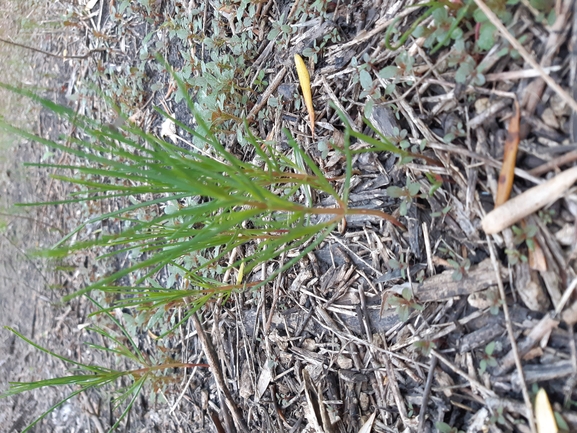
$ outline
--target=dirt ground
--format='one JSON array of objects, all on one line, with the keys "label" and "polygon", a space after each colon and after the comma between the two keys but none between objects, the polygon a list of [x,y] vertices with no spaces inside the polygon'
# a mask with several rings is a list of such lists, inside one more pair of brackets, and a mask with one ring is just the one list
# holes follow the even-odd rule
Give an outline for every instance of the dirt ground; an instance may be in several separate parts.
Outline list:
[{"label": "dirt ground", "polygon": [[[61,353],[65,347],[69,353],[78,348],[79,342],[75,340],[75,330],[70,323],[79,323],[82,314],[74,303],[67,306],[59,304],[61,292],[58,286],[65,282],[46,261],[32,255],[32,251],[49,247],[69,228],[73,219],[65,208],[15,208],[13,204],[38,202],[57,197],[63,193],[62,186],[51,182],[47,170],[31,170],[24,167],[25,162],[41,162],[47,149],[3,132],[0,136],[1,147],[0,166],[0,207],[2,226],[0,237],[0,325],[13,328],[44,346]],[[55,27],[50,24],[61,21],[62,5],[53,2],[1,0],[0,35],[2,39],[15,40],[35,48],[58,52],[52,33]],[[1,72],[2,82],[15,85],[22,83],[35,86],[47,97],[59,99],[59,89],[68,79],[69,72],[66,65],[59,59],[42,55],[30,50],[0,42]],[[0,388],[6,389],[9,381],[29,381],[48,377],[62,367],[59,362],[23,342],[5,328],[0,333]],[[22,395],[0,400],[0,431],[5,432],[22,431],[34,418],[50,407],[61,395],[58,390],[45,390],[29,395]],[[10,92],[1,90],[0,97],[3,101],[0,114],[14,125],[29,127],[40,133],[54,137],[63,132],[53,116]],[[33,431],[77,431],[86,420],[82,415],[81,406],[76,404],[66,404],[49,416],[44,424]]]}]

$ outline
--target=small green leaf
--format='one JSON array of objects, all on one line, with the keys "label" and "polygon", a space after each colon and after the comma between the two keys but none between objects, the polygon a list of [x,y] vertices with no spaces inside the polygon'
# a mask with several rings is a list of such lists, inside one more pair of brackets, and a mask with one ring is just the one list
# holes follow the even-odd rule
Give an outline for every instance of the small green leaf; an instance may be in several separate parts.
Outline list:
[{"label": "small green leaf", "polygon": [[550,11],[554,6],[556,1],[552,0],[529,0],[529,2],[533,7],[539,11],[546,12]]},{"label": "small green leaf", "polygon": [[561,429],[563,431],[570,431],[569,427],[567,423],[563,418],[560,413],[559,413],[555,411],[554,414],[556,423],[560,430]]},{"label": "small green leaf", "polygon": [[515,235],[521,235],[523,232],[523,230],[517,226],[515,225],[513,226],[512,227],[512,231],[513,231]]},{"label": "small green leaf", "polygon": [[553,26],[553,25],[556,20],[557,16],[555,10],[556,9],[551,9],[551,10],[547,16],[547,23],[549,26]]},{"label": "small green leaf", "polygon": [[412,293],[410,289],[408,288],[404,288],[402,292],[402,296],[405,300],[410,301],[412,298]]},{"label": "small green leaf", "polygon": [[399,212],[401,216],[406,216],[408,208],[408,205],[406,200],[402,200],[399,207]]},{"label": "small green leaf", "polygon": [[387,85],[385,90],[385,94],[388,95],[390,95],[394,93],[396,89],[396,84],[394,83],[390,83],[392,84]]},{"label": "small green leaf", "polygon": [[371,88],[373,83],[372,80],[370,73],[364,69],[360,71],[360,83],[363,89],[367,90]]},{"label": "small green leaf", "polygon": [[495,347],[496,342],[492,341],[485,347],[485,353],[490,356],[493,354]]},{"label": "small green leaf", "polygon": [[495,44],[495,38],[494,36],[496,32],[496,28],[493,24],[489,22],[484,22],[481,26],[479,33],[479,38],[477,41],[477,46],[481,49],[486,51],[491,49]]},{"label": "small green leaf", "polygon": [[501,57],[509,53],[509,49],[506,47],[504,47],[496,53],[496,56],[500,58]]},{"label": "small green leaf", "polygon": [[275,40],[278,36],[280,33],[280,28],[276,27],[273,27],[269,32],[267,36],[267,39],[270,41]]},{"label": "small green leaf", "polygon": [[465,51],[465,42],[463,38],[458,38],[460,39],[456,39],[453,45],[453,47],[457,53],[461,53]]},{"label": "small green leaf", "polygon": [[383,79],[390,79],[398,76],[399,72],[399,68],[396,66],[392,65],[384,68],[379,72],[379,77]]},{"label": "small green leaf", "polygon": [[435,422],[435,427],[442,433],[452,433],[453,430],[451,426],[443,422],[437,422],[436,424]]},{"label": "small green leaf", "polygon": [[451,34],[451,38],[456,41],[457,40],[461,39],[463,36],[463,31],[458,27],[456,28],[455,28]]},{"label": "small green leaf", "polygon": [[480,73],[477,72],[474,77],[471,83],[474,85],[478,86],[482,86],[485,84],[486,80],[484,75]]},{"label": "small green leaf", "polygon": [[409,316],[409,308],[405,305],[399,305],[396,310],[398,316],[400,321],[405,322],[408,320]]},{"label": "small green leaf", "polygon": [[274,108],[274,107],[278,107],[279,103],[278,102],[278,98],[272,96],[268,98],[267,105]]},{"label": "small green leaf", "polygon": [[425,26],[419,26],[413,31],[412,35],[416,38],[419,38],[424,35],[425,30]]},{"label": "small green leaf", "polygon": [[480,366],[479,371],[481,375],[486,371],[487,365],[487,361],[484,359],[483,358],[480,362]]},{"label": "small green leaf", "polygon": [[466,62],[460,64],[460,66],[455,74],[455,81],[458,83],[464,84],[474,69],[470,63]]},{"label": "small green leaf", "polygon": [[395,186],[391,186],[386,189],[387,195],[390,197],[394,198],[398,198],[404,196],[405,196],[405,190],[406,189]]},{"label": "small green leaf", "polygon": [[456,138],[454,133],[451,132],[447,134],[443,137],[443,142],[448,144],[452,143],[452,141]]},{"label": "small green leaf", "polygon": [[373,110],[374,104],[375,102],[373,98],[369,97],[366,102],[364,108],[364,115],[366,118],[370,118]]},{"label": "small green leaf", "polygon": [[411,197],[414,197],[419,193],[420,189],[420,183],[416,182],[412,183],[409,183],[407,187],[408,187],[408,190]]},{"label": "small green leaf", "polygon": [[461,268],[460,267],[459,263],[452,259],[447,259],[447,261],[453,268],[457,269]]},{"label": "small green leaf", "polygon": [[179,209],[178,204],[174,201],[169,201],[165,207],[165,212],[168,216],[169,215],[176,213]]},{"label": "small green leaf", "polygon": [[319,140],[317,147],[321,154],[322,159],[326,159],[330,150],[330,146],[328,144],[326,140],[321,140],[320,142]]},{"label": "small green leaf", "polygon": [[399,305],[398,298],[395,296],[390,296],[386,299],[385,304],[385,308],[395,307]]},{"label": "small green leaf", "polygon": [[538,231],[538,227],[535,225],[530,225],[525,228],[525,233],[528,238],[534,238]]},{"label": "small green leaf", "polygon": [[488,19],[481,9],[478,9],[478,8],[473,12],[473,16],[474,20],[478,23],[481,23],[488,22]]},{"label": "small green leaf", "polygon": [[304,49],[302,52],[302,56],[305,57],[313,57],[316,53],[316,51],[314,49],[309,47],[309,48]]},{"label": "small green leaf", "polygon": [[441,7],[436,9],[432,12],[432,15],[437,25],[443,24],[448,18],[448,13],[446,9]]}]

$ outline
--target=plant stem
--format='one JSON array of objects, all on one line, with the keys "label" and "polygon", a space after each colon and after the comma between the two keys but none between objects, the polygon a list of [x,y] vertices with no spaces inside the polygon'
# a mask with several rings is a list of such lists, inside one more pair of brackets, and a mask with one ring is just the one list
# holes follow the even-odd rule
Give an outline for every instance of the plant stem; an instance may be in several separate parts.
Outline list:
[{"label": "plant stem", "polygon": [[204,367],[208,368],[211,367],[207,364],[196,364],[176,362],[172,363],[163,364],[155,366],[146,367],[139,369],[128,371],[127,374],[139,375],[150,372],[159,370],[163,370],[171,368],[185,368]]},{"label": "plant stem", "polygon": [[371,215],[379,217],[384,219],[390,222],[401,229],[405,231],[407,230],[405,226],[399,221],[394,217],[380,210],[376,209],[353,208],[349,208],[346,213],[350,215],[351,214],[358,214]]},{"label": "plant stem", "polygon": [[308,209],[309,213],[320,215],[336,215],[342,217],[349,215],[371,215],[379,217],[388,221],[405,231],[406,231],[406,227],[394,217],[380,210],[376,209],[354,208],[346,208],[340,207],[338,208],[312,208]]},{"label": "plant stem", "polygon": [[106,51],[106,48],[99,48],[90,50],[89,52],[83,55],[71,55],[57,54],[39,49],[37,48],[25,45],[12,41],[0,38],[0,42],[29,50],[35,52],[54,57],[64,59],[85,59],[92,55],[93,53],[98,52]]}]

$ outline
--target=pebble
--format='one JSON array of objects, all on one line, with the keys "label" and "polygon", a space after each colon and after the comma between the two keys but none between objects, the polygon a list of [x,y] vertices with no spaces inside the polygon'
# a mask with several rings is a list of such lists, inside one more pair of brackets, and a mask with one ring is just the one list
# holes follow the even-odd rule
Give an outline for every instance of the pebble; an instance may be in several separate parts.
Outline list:
[{"label": "pebble", "polygon": [[480,98],[476,100],[474,104],[475,110],[478,115],[482,113],[488,109],[490,105],[490,101],[489,98]]},{"label": "pebble", "polygon": [[470,306],[474,308],[481,309],[489,308],[494,305],[494,299],[499,298],[497,286],[493,286],[483,291],[473,293],[468,296],[467,300]]}]

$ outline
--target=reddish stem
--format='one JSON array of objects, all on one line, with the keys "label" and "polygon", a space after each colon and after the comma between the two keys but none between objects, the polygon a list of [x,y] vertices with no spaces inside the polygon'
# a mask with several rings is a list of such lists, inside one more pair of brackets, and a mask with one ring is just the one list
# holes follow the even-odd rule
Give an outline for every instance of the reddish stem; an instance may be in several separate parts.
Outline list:
[{"label": "reddish stem", "polygon": [[156,366],[152,366],[134,370],[129,371],[127,373],[139,376],[148,372],[159,370],[164,370],[170,368],[185,368],[204,367],[208,368],[210,366],[207,364],[197,364],[176,362],[172,363],[164,364]]}]

